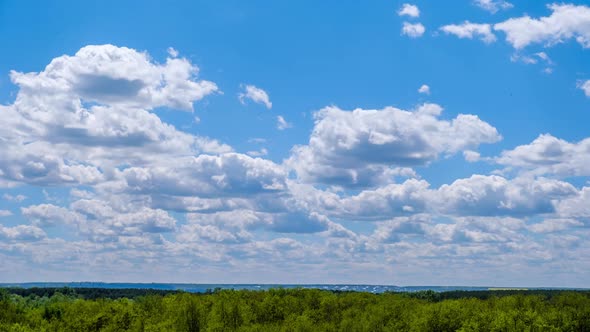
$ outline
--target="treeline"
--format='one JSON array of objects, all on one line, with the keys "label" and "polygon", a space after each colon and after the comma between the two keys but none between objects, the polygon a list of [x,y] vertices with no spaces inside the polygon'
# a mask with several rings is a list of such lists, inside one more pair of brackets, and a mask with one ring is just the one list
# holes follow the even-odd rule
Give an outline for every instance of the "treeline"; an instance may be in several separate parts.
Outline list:
[{"label": "treeline", "polygon": [[501,297],[515,295],[537,295],[546,299],[550,299],[556,296],[566,293],[574,292],[588,296],[590,296],[590,290],[579,290],[571,291],[556,289],[532,289],[528,290],[518,289],[503,289],[501,290],[458,290],[454,291],[436,292],[431,290],[403,293],[398,293],[409,297],[427,300],[432,302],[436,302],[446,300],[453,299],[474,298],[483,300],[495,297]]},{"label": "treeline", "polygon": [[[546,294],[517,294],[501,296],[493,294],[484,299],[472,297],[462,297],[455,299],[441,299],[429,292],[372,294],[357,292],[332,292],[308,289],[276,289],[265,291],[246,291],[220,290],[203,294],[177,293],[165,295],[147,295],[134,298],[117,298],[82,299],[78,293],[63,294],[58,291],[51,296],[40,296],[33,293],[25,296],[10,293],[4,289],[0,289],[0,331],[368,331],[590,331],[590,294],[586,292],[550,292]],[[464,295],[455,292],[455,296]]]},{"label": "treeline", "polygon": [[74,297],[84,299],[118,299],[123,298],[134,299],[138,297],[150,295],[166,295],[179,293],[182,291],[170,290],[128,288],[94,288],[48,287],[33,287],[29,288],[15,287],[3,288],[7,293],[18,295],[22,297],[27,297],[31,296],[36,297],[51,297],[57,293],[70,297]]}]

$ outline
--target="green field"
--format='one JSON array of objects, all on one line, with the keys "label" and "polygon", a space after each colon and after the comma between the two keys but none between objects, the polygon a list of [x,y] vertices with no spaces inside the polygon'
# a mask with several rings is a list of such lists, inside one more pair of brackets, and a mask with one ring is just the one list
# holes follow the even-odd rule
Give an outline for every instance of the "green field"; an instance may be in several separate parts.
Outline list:
[{"label": "green field", "polygon": [[275,289],[267,291],[244,291],[218,290],[203,294],[141,290],[83,289],[60,288],[11,289],[0,289],[0,331],[368,331],[590,331],[590,293],[579,291],[524,290],[466,291],[439,293],[431,292],[374,294],[357,292],[334,292],[305,289]]}]

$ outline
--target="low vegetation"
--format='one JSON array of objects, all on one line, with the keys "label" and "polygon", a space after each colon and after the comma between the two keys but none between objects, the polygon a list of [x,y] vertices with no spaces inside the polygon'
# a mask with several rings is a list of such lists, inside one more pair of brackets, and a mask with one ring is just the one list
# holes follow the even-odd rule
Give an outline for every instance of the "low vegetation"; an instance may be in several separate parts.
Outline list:
[{"label": "low vegetation", "polygon": [[266,291],[245,291],[217,290],[201,294],[178,292],[158,293],[146,290],[65,289],[0,289],[0,331],[371,331],[590,331],[590,292],[502,290],[485,292],[457,292],[437,293],[431,292],[374,294],[357,292],[334,292],[306,289],[274,289]]}]

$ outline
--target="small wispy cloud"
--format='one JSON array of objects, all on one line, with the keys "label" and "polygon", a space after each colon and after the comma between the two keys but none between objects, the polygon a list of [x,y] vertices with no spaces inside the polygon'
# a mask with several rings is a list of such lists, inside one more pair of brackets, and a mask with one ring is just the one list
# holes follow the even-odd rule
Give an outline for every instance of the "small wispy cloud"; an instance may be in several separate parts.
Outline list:
[{"label": "small wispy cloud", "polygon": [[514,5],[506,1],[502,0],[474,0],[474,4],[482,9],[483,9],[493,14],[501,10],[506,10],[514,7]]},{"label": "small wispy cloud", "polygon": [[419,93],[429,95],[430,93],[430,87],[428,85],[424,84],[418,89],[418,91]]},{"label": "small wispy cloud", "polygon": [[238,94],[238,98],[242,104],[245,104],[248,99],[256,103],[265,105],[267,109],[272,109],[272,103],[268,94],[266,91],[253,85],[242,85],[243,91]]},{"label": "small wispy cloud", "polygon": [[278,117],[277,115],[277,129],[282,130],[284,130],[292,127],[292,124],[288,122],[284,119],[284,117],[279,115]]}]

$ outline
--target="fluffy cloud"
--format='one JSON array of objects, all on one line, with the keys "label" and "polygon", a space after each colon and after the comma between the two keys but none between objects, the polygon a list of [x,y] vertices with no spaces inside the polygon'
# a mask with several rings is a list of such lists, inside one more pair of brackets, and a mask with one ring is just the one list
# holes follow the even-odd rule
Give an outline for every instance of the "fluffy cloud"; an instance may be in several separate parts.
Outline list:
[{"label": "fluffy cloud", "polygon": [[513,4],[503,0],[474,0],[474,4],[479,7],[493,14],[494,14],[500,10],[504,10],[509,9],[514,7]]},{"label": "fluffy cloud", "polygon": [[217,90],[214,83],[194,79],[198,69],[185,59],[169,58],[164,65],[153,63],[146,54],[131,49],[109,45],[84,47],[73,56],[62,56],[54,59],[41,73],[11,73],[11,79],[19,88],[15,102],[7,106],[0,106],[0,111],[7,120],[0,124],[0,147],[4,152],[0,158],[0,176],[8,181],[30,183],[39,185],[80,184],[94,184],[105,180],[112,169],[123,164],[143,164],[162,159],[158,155],[189,155],[204,152],[226,152],[232,149],[213,140],[184,133],[165,123],[148,110],[162,106],[191,110],[192,103]]},{"label": "fluffy cloud", "polygon": [[590,176],[590,138],[585,139],[576,143],[571,143],[548,134],[543,134],[529,144],[519,146],[512,150],[503,151],[499,157],[494,160],[499,164],[520,170],[527,171],[536,174],[549,174],[558,175],[563,177],[572,176]]},{"label": "fluffy cloud", "polygon": [[7,241],[21,242],[37,241],[42,239],[46,237],[46,233],[41,229],[35,226],[24,225],[20,225],[12,227],[5,227],[0,224],[0,239]]},{"label": "fluffy cloud", "polygon": [[239,99],[242,104],[245,104],[246,100],[250,100],[256,103],[262,104],[266,106],[266,108],[271,109],[272,107],[272,103],[267,92],[253,85],[243,85],[242,87],[244,91],[239,93],[238,96]]},{"label": "fluffy cloud", "polygon": [[[283,211],[265,212],[261,212],[250,210],[239,210],[216,212],[212,214],[201,214],[193,213],[186,216],[190,224],[182,229],[196,231],[198,236],[203,237],[203,232],[208,231],[219,233],[228,232],[231,234],[237,234],[237,238],[225,237],[230,238],[234,241],[239,238],[243,240],[252,238],[252,232],[260,229],[272,232],[283,233],[314,233],[327,231],[335,228],[334,224],[326,217],[315,212],[309,212],[301,210],[291,210],[287,209]],[[188,236],[193,237],[195,234]]]},{"label": "fluffy cloud", "polygon": [[[482,217],[456,218],[448,220],[444,223],[436,220],[433,216],[426,214],[420,214],[409,217],[399,217],[385,222],[379,223],[372,237],[379,243],[413,243],[417,240],[426,239],[435,246],[440,245],[445,246],[451,243],[455,245],[460,244],[468,248],[469,244],[484,243],[494,244],[513,241],[524,241],[524,236],[518,232],[526,226],[522,220],[513,218],[494,218]],[[433,252],[435,256],[441,255]]]},{"label": "fluffy cloud", "polygon": [[495,30],[506,32],[506,39],[515,49],[521,49],[531,44],[538,43],[543,43],[550,46],[573,38],[585,48],[590,47],[590,7],[582,5],[562,4],[549,4],[548,7],[552,12],[550,16],[542,17],[537,19],[526,16],[508,19],[508,20],[494,25]]},{"label": "fluffy cloud", "polygon": [[74,225],[77,223],[82,221],[83,216],[66,208],[61,207],[51,204],[41,204],[39,205],[34,205],[27,207],[21,208],[21,213],[35,225],[43,228],[55,226],[59,224],[65,224]]},{"label": "fluffy cloud", "polygon": [[528,227],[532,232],[537,233],[550,233],[562,231],[568,229],[572,227],[579,227],[585,225],[581,222],[573,219],[547,219],[542,222],[530,225]]},{"label": "fluffy cloud", "polygon": [[575,196],[577,192],[576,188],[566,182],[542,178],[537,179],[523,178],[508,180],[502,177],[493,175],[491,176],[475,175],[469,178],[457,180],[450,184],[441,186],[432,200],[439,211],[446,214],[474,216],[526,216],[551,213],[556,212],[555,201]]},{"label": "fluffy cloud", "polygon": [[0,217],[4,217],[11,216],[12,214],[12,212],[8,210],[1,210],[0,208]]},{"label": "fluffy cloud", "polygon": [[400,9],[398,11],[398,15],[401,16],[407,16],[415,18],[419,17],[420,13],[420,12],[419,8],[415,5],[404,3]]},{"label": "fluffy cloud", "polygon": [[112,105],[150,109],[163,106],[179,109],[192,110],[192,103],[216,91],[218,86],[208,81],[198,81],[194,79],[198,73],[198,68],[185,59],[168,58],[165,64],[156,64],[150,61],[148,55],[129,48],[110,45],[93,45],[82,48],[73,56],[66,55],[56,58],[40,73],[27,73],[11,72],[11,80],[20,87],[20,93],[16,103],[20,103],[22,95],[34,94],[37,101],[48,99],[60,99],[60,97],[73,94],[79,96],[82,100]]},{"label": "fluffy cloud", "polygon": [[[40,73],[15,73],[11,76],[19,89],[14,103],[0,107],[0,186],[31,184],[20,189],[32,203],[11,215],[0,210],[9,224],[0,224],[0,261],[21,271],[41,268],[59,279],[102,278],[124,275],[137,281],[173,275],[187,281],[197,272],[210,279],[228,271],[244,273],[299,268],[302,279],[313,270],[324,276],[337,271],[383,271],[384,266],[425,268],[441,267],[441,271],[478,267],[525,263],[529,260],[551,263],[553,259],[577,261],[589,250],[583,241],[590,218],[590,189],[554,179],[573,174],[589,174],[586,140],[572,144],[547,135],[530,144],[503,153],[498,157],[479,157],[478,145],[500,141],[498,130],[475,116],[462,114],[444,119],[440,105],[426,103],[410,111],[393,108],[346,111],[330,106],[314,114],[314,126],[307,144],[295,147],[283,164],[260,158],[267,152],[261,146],[245,155],[220,142],[181,131],[161,120],[152,109],[160,107],[190,110],[194,102],[218,90],[213,83],[197,79],[197,68],[171,48],[166,63],[158,64],[143,52],[107,45],[84,48],[73,56],[58,57]],[[476,175],[434,188],[418,174],[422,167],[461,153],[470,161],[493,161],[507,168],[496,175]],[[267,95],[252,93],[252,101],[271,106]],[[26,198],[11,192],[2,199],[20,203]],[[40,194],[47,185],[55,201]],[[249,143],[268,142],[256,138]],[[517,178],[507,177],[515,169]],[[8,270],[0,266],[2,276]]]},{"label": "fluffy cloud", "polygon": [[418,91],[419,93],[429,95],[430,93],[430,87],[428,85],[424,84],[418,89]]},{"label": "fluffy cloud", "polygon": [[414,23],[404,22],[402,28],[402,35],[406,35],[411,38],[416,38],[421,37],[424,33],[426,29],[425,28],[421,23]]},{"label": "fluffy cloud", "polygon": [[348,186],[369,186],[374,184],[391,182],[391,178],[396,175],[410,174],[398,168],[424,165],[437,159],[441,154],[446,156],[487,143],[493,143],[502,139],[496,129],[473,115],[460,114],[451,121],[438,119],[443,109],[435,104],[424,104],[412,112],[390,107],[379,110],[363,110],[345,111],[335,107],[327,107],[315,113],[315,124],[308,145],[296,146],[287,164],[294,169],[301,180],[308,182],[316,182]]},{"label": "fluffy cloud", "polygon": [[465,38],[469,39],[478,38],[487,43],[491,43],[496,41],[496,36],[492,33],[491,24],[477,24],[466,21],[461,24],[456,24],[446,25],[440,28],[443,31],[447,34],[451,34],[456,36],[460,38]]},{"label": "fluffy cloud", "polygon": [[568,198],[557,202],[557,215],[563,218],[581,218],[581,220],[585,221],[586,225],[590,224],[590,187],[583,187],[578,193],[577,195]]},{"label": "fluffy cloud", "polygon": [[268,160],[235,153],[229,153],[217,156],[207,155],[201,155],[197,157],[177,158],[173,165],[160,165],[148,168],[142,167],[131,167],[117,173],[112,183],[106,183],[102,189],[120,193],[125,192],[137,194],[166,194],[180,196],[212,197],[227,196],[252,195],[265,192],[276,192],[285,189],[286,172],[282,167]]},{"label": "fluffy cloud", "polygon": [[424,180],[410,179],[398,184],[388,184],[375,189],[364,190],[355,195],[341,197],[337,195],[324,192],[315,192],[298,187],[295,191],[312,209],[320,211],[330,217],[360,220],[383,220],[395,217],[427,213],[438,216],[500,216],[525,217],[554,214],[561,215],[565,205],[574,205],[579,203],[571,200],[580,200],[580,192],[569,183],[545,178],[531,178],[527,177],[510,179],[495,175],[474,175],[468,178],[459,179],[450,184],[445,184],[438,188],[430,188],[429,183]]},{"label": "fluffy cloud", "polygon": [[365,190],[354,196],[342,198],[338,203],[340,204],[340,210],[343,215],[356,219],[360,218],[367,219],[382,220],[397,216],[409,215],[424,212],[427,208],[429,193],[429,185],[425,180],[410,179],[400,184],[390,184],[374,190]]},{"label": "fluffy cloud", "polygon": [[108,242],[117,241],[123,238],[140,236],[152,233],[162,233],[174,231],[176,227],[176,220],[169,215],[166,211],[139,206],[116,207],[108,202],[97,200],[79,200],[71,204],[70,208],[61,207],[50,204],[44,204],[31,206],[21,209],[24,216],[32,222],[34,226],[43,228],[65,226],[76,229],[79,234],[93,241],[102,242]]}]

